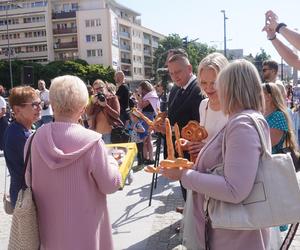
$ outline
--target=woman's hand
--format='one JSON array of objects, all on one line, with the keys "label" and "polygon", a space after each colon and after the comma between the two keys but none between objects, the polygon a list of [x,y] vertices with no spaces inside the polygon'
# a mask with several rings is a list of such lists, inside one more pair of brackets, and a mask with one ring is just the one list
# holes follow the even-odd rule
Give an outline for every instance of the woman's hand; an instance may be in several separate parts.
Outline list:
[{"label": "woman's hand", "polygon": [[188,147],[188,151],[190,155],[198,155],[198,154],[203,147],[204,147],[205,143],[201,142],[189,142],[187,146]]},{"label": "woman's hand", "polygon": [[278,21],[278,18],[276,14],[270,10],[271,11],[266,12],[265,17],[265,25],[262,31],[266,31],[267,35],[267,38],[270,39],[274,38],[276,35],[276,28],[278,24],[277,19]]},{"label": "woman's hand", "polygon": [[176,140],[175,142],[175,146],[177,153],[178,151],[178,143],[181,143],[180,144],[180,145],[183,151],[188,151],[188,147],[190,143],[189,141],[183,138],[181,138],[180,137],[179,142]]},{"label": "woman's hand", "polygon": [[273,11],[269,10],[270,11],[267,11],[265,15],[266,21],[266,26],[268,26],[268,28],[275,31],[278,24],[278,17]]},{"label": "woman's hand", "polygon": [[107,100],[106,99],[102,102],[98,101],[100,102],[98,102],[101,107],[103,107],[107,106]]},{"label": "woman's hand", "polygon": [[176,168],[161,168],[160,171],[161,174],[165,177],[172,180],[180,180],[182,176],[183,172],[183,171],[187,171],[182,169]]}]

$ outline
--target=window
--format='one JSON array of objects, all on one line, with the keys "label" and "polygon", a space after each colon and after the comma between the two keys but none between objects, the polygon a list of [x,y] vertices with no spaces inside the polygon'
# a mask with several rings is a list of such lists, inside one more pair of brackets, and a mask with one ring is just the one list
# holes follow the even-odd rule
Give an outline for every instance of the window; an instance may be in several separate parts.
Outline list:
[{"label": "window", "polygon": [[87,57],[95,57],[96,55],[96,51],[94,50],[87,50]]},{"label": "window", "polygon": [[90,27],[90,20],[86,20],[85,23],[86,27]]},{"label": "window", "polygon": [[102,49],[96,49],[98,50],[92,49],[94,50],[87,50],[87,57],[96,57],[96,56],[98,57],[103,56],[103,52]]},{"label": "window", "polygon": [[103,52],[102,49],[97,49],[97,54],[98,58],[99,56],[103,56]]},{"label": "window", "polygon": [[79,9],[78,3],[73,3],[71,4],[71,8],[74,12],[75,11]]},{"label": "window", "polygon": [[86,35],[86,42],[91,42],[91,36],[90,35]]},{"label": "window", "polygon": [[96,26],[101,26],[101,19],[96,19]]},{"label": "window", "polygon": [[97,41],[102,41],[102,35],[101,34],[97,34]]}]

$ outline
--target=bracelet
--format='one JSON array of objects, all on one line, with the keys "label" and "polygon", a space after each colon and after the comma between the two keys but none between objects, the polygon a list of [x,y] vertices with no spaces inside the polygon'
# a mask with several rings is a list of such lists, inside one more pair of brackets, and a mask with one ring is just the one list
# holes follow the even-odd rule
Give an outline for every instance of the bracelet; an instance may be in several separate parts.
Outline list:
[{"label": "bracelet", "polygon": [[268,40],[272,41],[276,39],[276,34],[274,34],[274,36],[270,38],[268,38]]},{"label": "bracelet", "polygon": [[277,29],[275,29],[278,34],[279,32],[282,27],[284,27],[288,26],[284,23],[279,23],[276,28]]}]

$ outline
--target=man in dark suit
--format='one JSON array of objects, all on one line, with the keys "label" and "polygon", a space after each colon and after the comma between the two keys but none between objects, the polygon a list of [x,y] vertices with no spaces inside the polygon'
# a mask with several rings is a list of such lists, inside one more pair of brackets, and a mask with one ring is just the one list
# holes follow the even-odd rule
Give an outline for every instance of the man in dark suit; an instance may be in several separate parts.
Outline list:
[{"label": "man in dark suit", "polygon": [[[175,54],[170,56],[167,63],[169,72],[174,85],[170,92],[168,104],[168,117],[172,126],[173,126],[176,122],[181,130],[189,121],[194,120],[199,121],[199,107],[200,103],[204,98],[198,85],[196,76],[192,73],[192,66],[189,61],[187,57],[183,54]],[[182,192],[184,200],[186,200],[186,189],[181,185]],[[184,157],[189,158],[188,154]]]}]

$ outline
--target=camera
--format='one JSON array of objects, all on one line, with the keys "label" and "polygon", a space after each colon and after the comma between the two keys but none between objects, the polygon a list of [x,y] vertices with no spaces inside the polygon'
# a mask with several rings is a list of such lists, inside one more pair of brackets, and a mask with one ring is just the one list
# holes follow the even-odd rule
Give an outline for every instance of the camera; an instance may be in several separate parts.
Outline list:
[{"label": "camera", "polygon": [[104,94],[103,93],[100,93],[96,94],[97,97],[100,102],[105,102],[106,98]]}]

